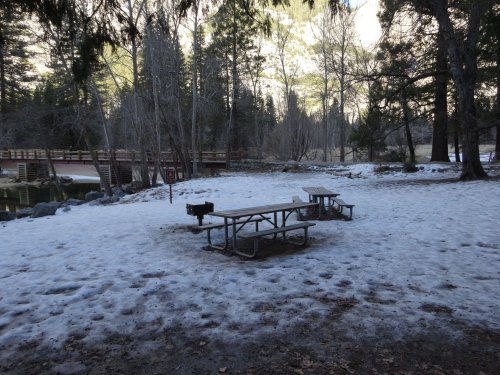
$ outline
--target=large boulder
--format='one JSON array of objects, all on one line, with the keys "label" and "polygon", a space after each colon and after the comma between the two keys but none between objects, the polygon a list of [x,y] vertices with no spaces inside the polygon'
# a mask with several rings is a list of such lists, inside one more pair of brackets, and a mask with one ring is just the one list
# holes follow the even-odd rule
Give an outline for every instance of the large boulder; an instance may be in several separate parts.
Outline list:
[{"label": "large boulder", "polygon": [[77,199],[71,198],[64,203],[65,206],[75,206],[80,205],[84,203],[86,201]]},{"label": "large boulder", "polygon": [[8,221],[12,220],[16,218],[16,216],[14,213],[6,211],[0,211],[0,221]]},{"label": "large boulder", "polygon": [[118,187],[114,187],[111,189],[112,191],[113,196],[117,196],[121,198],[122,197],[127,194],[125,192],[125,191]]},{"label": "large boulder", "polygon": [[120,197],[116,195],[111,195],[113,196],[105,196],[101,198],[95,200],[91,202],[90,201],[90,205],[103,205],[115,203],[119,201],[120,199]]},{"label": "large boulder", "polygon": [[33,212],[33,208],[26,208],[19,210],[16,214],[17,218],[22,218],[29,217],[31,216]]},{"label": "large boulder", "polygon": [[87,202],[96,200],[97,199],[104,197],[104,193],[103,192],[91,191],[85,195],[85,199]]},{"label": "large boulder", "polygon": [[73,178],[72,178],[68,176],[59,176],[59,182],[62,184],[69,184],[73,183]]},{"label": "large boulder", "polygon": [[60,207],[61,203],[59,202],[50,202],[48,203],[40,203],[36,204],[33,208],[33,212],[31,216],[32,218],[36,218],[55,214],[57,209]]},{"label": "large boulder", "polygon": [[124,190],[126,194],[134,194],[143,190],[142,183],[143,182],[137,181],[132,181],[132,182],[124,186]]}]

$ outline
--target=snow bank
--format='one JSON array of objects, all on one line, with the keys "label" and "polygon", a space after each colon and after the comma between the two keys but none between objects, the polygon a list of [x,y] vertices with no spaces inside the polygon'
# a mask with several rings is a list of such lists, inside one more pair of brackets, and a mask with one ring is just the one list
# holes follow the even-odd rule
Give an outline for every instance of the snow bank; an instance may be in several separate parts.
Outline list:
[{"label": "snow bank", "polygon": [[[498,228],[500,217],[500,185],[498,181],[448,182],[460,173],[431,164],[414,174],[374,174],[372,165],[354,165],[340,175],[329,170],[300,173],[224,173],[221,177],[194,180],[175,184],[173,204],[169,204],[167,186],[125,197],[120,203],[108,206],[79,206],[51,217],[15,220],[0,226],[0,279],[2,287],[0,298],[0,352],[7,353],[27,341],[36,340],[57,348],[72,334],[94,342],[114,332],[135,334],[139,329],[160,330],[173,326],[198,327],[207,335],[233,337],[271,332],[306,319],[331,313],[332,301],[347,301],[353,306],[340,321],[363,336],[375,334],[377,326],[420,328],[431,320],[451,318],[471,324],[498,329],[500,325],[498,293],[500,285],[500,239]],[[216,210],[290,201],[293,195],[308,196],[300,188],[316,184],[340,192],[344,201],[355,204],[353,221],[320,221],[311,229],[312,245],[300,251],[249,261],[201,249],[206,243],[205,233],[194,234],[188,229],[198,221],[186,213],[186,203],[214,202]],[[215,241],[222,239],[221,233],[215,233]]]}]

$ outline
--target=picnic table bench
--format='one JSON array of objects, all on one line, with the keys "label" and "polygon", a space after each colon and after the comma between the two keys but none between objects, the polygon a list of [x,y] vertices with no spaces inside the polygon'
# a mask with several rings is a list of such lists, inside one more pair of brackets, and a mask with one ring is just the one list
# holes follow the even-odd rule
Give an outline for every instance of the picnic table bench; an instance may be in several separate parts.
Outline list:
[{"label": "picnic table bench", "polygon": [[[308,241],[308,228],[317,224],[309,222],[302,222],[296,224],[279,227],[274,228],[255,232],[251,233],[244,233],[240,234],[240,237],[250,239],[254,239],[254,249],[252,254],[248,254],[253,257],[258,253],[259,247],[259,238],[270,235],[276,236],[279,232],[283,234],[283,240],[287,241],[285,234],[287,232],[302,229],[304,230],[304,241],[298,244],[302,246],[307,245]],[[291,243],[292,241],[287,240]]]},{"label": "picnic table bench", "polygon": [[[340,198],[339,197],[335,197],[333,198],[332,199],[332,208],[336,209],[340,214],[342,214],[343,210],[344,207],[349,208],[350,212],[349,217],[350,221],[352,219],[352,215],[353,207],[356,205],[352,204],[349,204],[345,202]],[[338,208],[335,208],[335,203],[337,207]]]},{"label": "picnic table bench", "polygon": [[[225,227],[225,223],[215,223],[213,224],[207,224],[199,226],[196,228],[198,229],[207,231],[207,240],[210,247],[217,248],[217,246],[212,244],[211,239],[211,230],[216,229],[222,229]],[[256,217],[258,218],[253,218],[249,220],[244,220],[236,221],[235,225],[239,225],[241,226],[237,229],[237,233],[245,224],[252,222],[255,222],[255,231],[257,232],[259,229],[259,223],[265,220],[270,220],[270,218],[268,217]]]}]

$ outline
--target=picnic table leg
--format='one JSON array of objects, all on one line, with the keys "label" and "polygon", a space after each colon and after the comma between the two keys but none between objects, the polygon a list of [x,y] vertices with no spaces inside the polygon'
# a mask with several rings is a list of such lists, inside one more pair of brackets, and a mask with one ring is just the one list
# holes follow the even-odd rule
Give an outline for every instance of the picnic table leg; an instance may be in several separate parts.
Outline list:
[{"label": "picnic table leg", "polygon": [[323,209],[324,205],[324,197],[319,197],[318,208],[318,219],[320,219]]},{"label": "picnic table leg", "polygon": [[232,226],[233,236],[232,240],[233,244],[233,251],[235,251],[237,250],[236,241],[236,219],[233,219],[232,222]]},{"label": "picnic table leg", "polygon": [[225,246],[224,246],[227,251],[229,243],[228,232],[228,219],[226,218],[224,218],[224,222],[225,240]]},{"label": "picnic table leg", "polygon": [[224,218],[224,236],[225,242],[223,246],[216,245],[212,243],[211,238],[211,229],[207,229],[207,237],[209,248],[216,249],[216,250],[225,251],[228,249],[229,245],[228,221],[227,218]]},{"label": "picnic table leg", "polygon": [[[284,227],[286,224],[286,212],[284,211],[282,211],[282,226]],[[286,232],[283,232],[283,239],[285,242],[286,238]]]},{"label": "picnic table leg", "polygon": [[211,231],[209,228],[207,231],[207,240],[210,247],[212,247],[211,237],[210,233]]},{"label": "picnic table leg", "polygon": [[[274,212],[273,214],[274,222],[273,224],[276,229],[278,226],[277,212]],[[277,235],[276,232],[273,236],[273,240],[276,239]]]},{"label": "picnic table leg", "polygon": [[334,207],[334,197],[329,197],[328,200],[328,207],[331,211]]}]

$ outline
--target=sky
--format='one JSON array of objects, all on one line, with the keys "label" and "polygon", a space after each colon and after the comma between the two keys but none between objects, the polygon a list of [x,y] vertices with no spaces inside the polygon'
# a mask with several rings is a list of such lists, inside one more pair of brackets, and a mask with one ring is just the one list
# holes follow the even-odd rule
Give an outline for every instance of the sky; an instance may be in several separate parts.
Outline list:
[{"label": "sky", "polygon": [[356,26],[358,34],[362,43],[365,48],[373,47],[380,37],[381,35],[381,28],[377,18],[378,6],[378,0],[368,0],[364,1],[351,2],[351,5],[357,5],[353,3],[359,3],[360,8],[358,11],[356,18]]},{"label": "sky", "polygon": [[350,0],[349,2],[352,7],[358,7],[362,5],[363,5],[369,1],[370,0]]},{"label": "sky", "polygon": [[[345,300],[354,301],[353,308],[340,317],[338,323],[355,337],[373,337],[379,328],[389,330],[398,338],[423,330],[430,324],[438,324],[450,333],[457,329],[450,320],[469,326],[500,330],[498,291],[500,287],[500,237],[498,231],[500,216],[500,184],[496,181],[454,182],[460,173],[458,165],[421,164],[416,174],[397,172],[375,173],[376,164],[329,167],[310,167],[304,171],[281,172],[281,168],[264,172],[226,172],[217,177],[194,179],[173,185],[173,204],[168,201],[168,187],[162,186],[123,198],[119,203],[103,206],[85,204],[65,210],[59,209],[55,215],[36,219],[25,218],[0,224],[0,277],[2,288],[0,299],[0,362],[16,354],[21,346],[31,342],[57,352],[69,338],[91,345],[115,333],[133,336],[180,326],[187,333],[195,326],[208,339],[236,340],[276,332],[313,316],[327,316],[331,311],[333,301]],[[316,221],[310,232],[310,246],[295,252],[282,253],[280,249],[265,258],[247,261],[215,251],[205,251],[206,235],[189,230],[197,224],[197,218],[186,214],[186,204],[213,202],[216,210],[247,207],[290,201],[295,194],[307,200],[303,186],[322,186],[339,193],[344,202],[355,204],[352,221]],[[215,231],[212,238],[216,243],[222,241],[222,233]],[[206,216],[205,223],[216,222],[218,218]],[[144,352],[153,343],[144,343]]]}]

